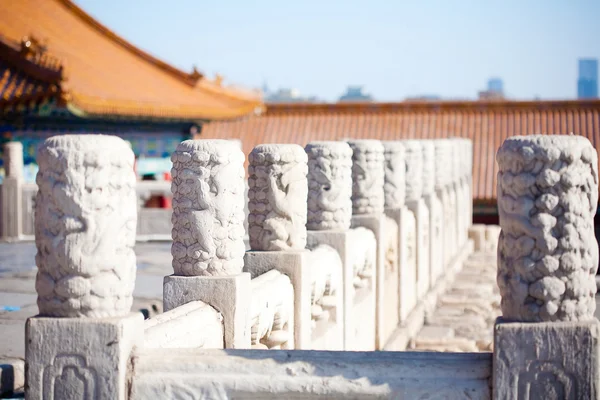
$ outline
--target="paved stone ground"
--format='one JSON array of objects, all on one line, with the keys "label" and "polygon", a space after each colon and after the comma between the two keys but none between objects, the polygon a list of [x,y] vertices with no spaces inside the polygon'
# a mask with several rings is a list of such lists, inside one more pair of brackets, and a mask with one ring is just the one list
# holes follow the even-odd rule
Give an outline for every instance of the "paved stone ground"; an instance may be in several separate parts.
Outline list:
[{"label": "paved stone ground", "polygon": [[[409,350],[424,351],[470,352],[493,351],[493,327],[496,318],[501,315],[500,304],[501,297],[496,282],[496,253],[475,252],[466,260],[461,271],[457,275],[453,283],[444,295],[440,296],[436,308],[432,314],[427,316],[425,325],[409,345]],[[596,318],[600,318],[600,297],[596,297]]]},{"label": "paved stone ground", "polygon": [[[24,358],[24,328],[26,319],[37,314],[35,283],[36,268],[34,259],[36,251],[34,243],[0,243],[0,359],[17,358]],[[133,310],[142,312],[147,315],[153,315],[162,311],[162,284],[164,276],[172,273],[170,248],[170,242],[150,242],[136,244],[135,250],[137,255],[137,278],[134,293],[134,301]]]},{"label": "paved stone ground", "polygon": [[489,253],[474,253],[465,262],[462,269],[457,275],[453,283],[443,295],[439,297],[436,308],[432,314],[426,317],[426,324],[415,338],[411,341],[409,348],[413,350],[448,351],[453,352],[465,352],[492,351],[494,320],[501,314],[500,307],[500,297],[496,282],[496,255]]}]

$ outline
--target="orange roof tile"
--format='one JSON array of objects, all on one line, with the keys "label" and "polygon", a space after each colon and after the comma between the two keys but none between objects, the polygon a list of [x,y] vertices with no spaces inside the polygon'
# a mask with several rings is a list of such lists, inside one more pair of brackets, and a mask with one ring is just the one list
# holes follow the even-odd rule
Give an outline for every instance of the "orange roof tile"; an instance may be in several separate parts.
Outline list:
[{"label": "orange roof tile", "polygon": [[[250,114],[263,105],[259,93],[221,86],[220,79],[209,81],[197,72],[186,73],[140,50],[99,23],[69,0],[0,0],[0,33],[9,42],[20,43],[24,37],[35,38],[44,44],[48,53],[60,60],[64,69],[66,80],[61,83],[61,90],[72,109],[77,112],[93,115],[139,116],[196,119],[223,119],[234,118]],[[56,65],[36,59],[46,68]]]},{"label": "orange roof tile", "polygon": [[600,152],[600,100],[584,101],[546,101],[524,102],[502,101],[450,102],[420,102],[345,104],[270,104],[263,115],[227,122],[212,122],[204,125],[201,138],[241,138],[246,155],[256,145],[262,143],[296,143],[302,145],[315,140],[342,140],[346,138],[365,138],[387,140],[414,138],[438,138],[452,136],[468,138],[474,142],[474,169],[473,174],[474,196],[476,201],[486,203],[495,202],[497,169],[495,154],[500,145],[508,136],[540,133],[545,134],[567,134],[573,132],[587,137]]}]

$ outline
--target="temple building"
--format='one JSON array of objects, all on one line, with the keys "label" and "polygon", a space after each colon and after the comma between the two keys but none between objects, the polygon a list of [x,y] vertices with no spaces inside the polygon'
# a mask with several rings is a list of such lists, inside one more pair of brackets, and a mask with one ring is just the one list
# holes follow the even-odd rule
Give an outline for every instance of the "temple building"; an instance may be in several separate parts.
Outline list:
[{"label": "temple building", "polygon": [[[25,180],[32,181],[36,172],[35,154],[38,144],[49,136],[65,133],[96,133],[115,134],[130,142],[138,159],[138,174],[160,174],[170,169],[169,157],[179,142],[201,132],[204,124],[209,121],[234,119],[259,112],[263,105],[260,92],[222,86],[222,77],[210,80],[194,68],[192,72],[185,72],[158,59],[131,44],[101,24],[69,0],[0,0],[0,114],[0,150],[4,142],[15,140],[24,143]],[[3,175],[2,158],[0,153],[0,169]]]}]

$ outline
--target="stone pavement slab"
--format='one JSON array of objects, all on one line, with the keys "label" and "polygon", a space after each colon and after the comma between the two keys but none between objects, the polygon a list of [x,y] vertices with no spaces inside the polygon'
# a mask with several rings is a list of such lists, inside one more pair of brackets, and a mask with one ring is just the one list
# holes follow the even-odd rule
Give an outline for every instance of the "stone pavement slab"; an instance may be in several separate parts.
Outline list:
[{"label": "stone pavement slab", "polygon": [[[0,360],[10,357],[19,359],[24,357],[24,328],[26,319],[37,314],[37,295],[35,289],[35,278],[37,271],[35,264],[36,247],[32,241],[21,243],[0,243]],[[135,248],[137,259],[137,275],[134,293],[134,303],[132,309],[142,312],[146,317],[162,312],[162,289],[164,276],[172,274],[170,242],[144,242],[137,243]]]}]

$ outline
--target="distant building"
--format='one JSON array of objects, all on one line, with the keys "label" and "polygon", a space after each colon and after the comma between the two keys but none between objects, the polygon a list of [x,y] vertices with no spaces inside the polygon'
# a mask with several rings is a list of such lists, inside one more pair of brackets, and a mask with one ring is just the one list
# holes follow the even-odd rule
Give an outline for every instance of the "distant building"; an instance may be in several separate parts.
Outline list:
[{"label": "distant building", "polygon": [[346,93],[341,96],[338,101],[341,102],[368,102],[373,101],[372,96],[363,92],[363,86],[347,86]]},{"label": "distant building", "polygon": [[313,103],[318,101],[317,97],[313,96],[306,97],[301,95],[297,89],[285,88],[279,89],[278,91],[271,93],[267,91],[266,84],[263,88],[265,102],[270,103],[287,103],[302,102]]},{"label": "distant building", "polygon": [[505,98],[504,93],[503,83],[502,79],[498,78],[489,78],[487,85],[487,89],[479,92],[478,95],[479,100],[488,100],[503,99]]},{"label": "distant building", "polygon": [[587,99],[598,98],[598,59],[579,59],[578,90],[578,99]]},{"label": "distant building", "polygon": [[498,78],[490,78],[488,81],[487,91],[489,92],[493,92],[503,94],[504,92],[502,79]]},{"label": "distant building", "polygon": [[413,96],[405,98],[405,101],[437,101],[441,100],[440,96],[436,95],[420,95],[416,96]]}]

